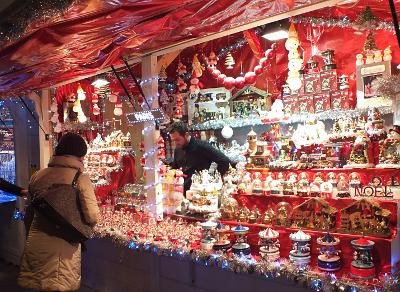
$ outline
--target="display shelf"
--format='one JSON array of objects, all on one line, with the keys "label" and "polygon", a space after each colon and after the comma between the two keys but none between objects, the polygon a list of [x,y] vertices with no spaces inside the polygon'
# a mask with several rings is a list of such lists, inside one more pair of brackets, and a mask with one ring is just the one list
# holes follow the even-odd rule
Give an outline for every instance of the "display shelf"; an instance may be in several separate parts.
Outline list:
[{"label": "display shelf", "polygon": [[[230,117],[226,119],[222,120],[215,120],[209,121],[199,124],[195,124],[191,125],[191,130],[202,130],[219,129],[225,126],[229,126],[233,128],[248,126],[253,126],[265,124],[281,123],[288,124],[302,122],[312,119],[323,120],[332,120],[344,118],[356,118],[363,114],[367,113],[369,109],[364,107],[363,109],[345,110],[328,110],[323,112],[317,113],[311,113],[293,114],[280,120],[274,119],[269,119],[265,117],[256,116],[247,118],[240,118]],[[382,107],[376,107],[382,115],[393,113],[392,107],[386,106]]]}]

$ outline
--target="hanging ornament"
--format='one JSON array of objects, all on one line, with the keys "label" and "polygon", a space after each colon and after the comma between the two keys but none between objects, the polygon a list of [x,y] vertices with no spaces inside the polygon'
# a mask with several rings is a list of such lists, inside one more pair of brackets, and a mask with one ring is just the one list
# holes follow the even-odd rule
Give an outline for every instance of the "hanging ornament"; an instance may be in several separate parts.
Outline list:
[{"label": "hanging ornament", "polygon": [[118,96],[116,94],[112,93],[111,93],[108,98],[110,102],[114,103],[117,102]]},{"label": "hanging ornament", "polygon": [[164,65],[161,65],[160,71],[158,75],[158,80],[164,82],[162,81],[166,81],[167,77],[168,77],[166,71],[166,69]]},{"label": "hanging ornament", "polygon": [[62,124],[58,122],[54,128],[54,132],[56,133],[60,133],[62,130],[61,125]]},{"label": "hanging ornament", "polygon": [[234,61],[233,57],[230,52],[226,55],[225,64],[226,68],[229,69],[233,69],[233,65],[235,65],[235,61]]},{"label": "hanging ornament", "polygon": [[77,99],[75,99],[74,103],[73,108],[72,110],[77,113],[78,113],[82,110],[81,107],[80,101],[77,97]]},{"label": "hanging ornament", "polygon": [[224,126],[222,130],[221,129],[221,134],[223,138],[228,139],[230,139],[233,135],[233,129],[229,126]]},{"label": "hanging ornament", "polygon": [[116,102],[115,107],[113,112],[115,116],[121,116],[123,114],[122,107],[122,103],[117,103]]},{"label": "hanging ornament", "polygon": [[214,52],[212,51],[211,50],[209,57],[207,59],[207,66],[209,70],[214,70],[212,69],[216,68],[217,63],[218,59],[218,58]]},{"label": "hanging ornament", "polygon": [[192,78],[195,72],[196,75],[194,75],[198,78],[200,78],[201,77],[203,72],[205,69],[201,64],[198,58],[198,56],[196,53],[193,58],[192,65]]},{"label": "hanging ornament", "polygon": [[53,101],[50,107],[50,111],[53,112],[53,113],[58,111],[58,107],[56,102],[54,101]]},{"label": "hanging ornament", "polygon": [[96,102],[93,106],[93,111],[92,109],[93,115],[94,115],[96,116],[100,114],[100,109],[97,103]]},{"label": "hanging ornament", "polygon": [[289,34],[288,38],[285,43],[285,47],[288,51],[288,67],[289,71],[288,72],[288,76],[286,81],[288,85],[292,92],[296,91],[300,88],[302,84],[299,71],[301,69],[303,62],[297,50],[300,44],[297,32],[293,23],[291,23],[289,30]]},{"label": "hanging ornament", "polygon": [[144,152],[144,143],[143,138],[140,144],[139,149],[140,152]]},{"label": "hanging ornament", "polygon": [[97,93],[93,93],[92,96],[92,103],[94,104],[98,103],[99,99],[98,94]]},{"label": "hanging ornament", "polygon": [[86,95],[82,88],[80,84],[79,83],[77,90],[77,95],[79,100],[84,100],[86,99]]},{"label": "hanging ornament", "polygon": [[196,95],[200,92],[199,81],[198,76],[195,70],[192,74],[191,85],[189,89],[191,94],[196,94]]},{"label": "hanging ornament", "polygon": [[186,83],[182,78],[178,77],[176,84],[179,92],[183,92],[184,91],[187,89],[187,85]]},{"label": "hanging ornament", "polygon": [[58,113],[54,113],[51,119],[50,120],[51,122],[56,124],[57,123],[59,122],[59,114]]},{"label": "hanging ornament", "polygon": [[145,157],[142,156],[140,160],[140,163],[143,168],[146,164],[146,160]]},{"label": "hanging ornament", "polygon": [[178,67],[176,71],[178,75],[179,76],[183,75],[187,73],[186,65],[185,65],[181,62],[179,62],[178,65]]},{"label": "hanging ornament", "polygon": [[276,43],[272,44],[270,49],[266,50],[265,56],[259,60],[259,64],[256,65],[253,70],[245,73],[244,76],[239,76],[235,78],[230,76],[227,76],[215,68],[211,68],[207,65],[212,76],[217,79],[218,83],[222,83],[226,89],[230,90],[234,88],[241,89],[246,85],[254,84],[256,82],[257,76],[261,74],[265,68],[269,66],[276,53]]}]

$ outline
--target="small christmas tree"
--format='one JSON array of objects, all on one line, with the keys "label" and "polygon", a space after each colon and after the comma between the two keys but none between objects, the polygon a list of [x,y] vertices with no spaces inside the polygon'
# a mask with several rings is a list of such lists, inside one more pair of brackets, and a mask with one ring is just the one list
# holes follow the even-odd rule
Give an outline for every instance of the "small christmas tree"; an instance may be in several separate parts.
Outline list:
[{"label": "small christmas tree", "polygon": [[228,69],[233,69],[233,65],[235,65],[235,61],[234,61],[233,57],[230,52],[229,52],[226,57],[225,61],[225,65],[227,68]]},{"label": "small christmas tree", "polygon": [[364,44],[364,50],[365,52],[377,50],[377,46],[376,44],[374,35],[372,31],[370,31],[367,36],[366,40]]}]

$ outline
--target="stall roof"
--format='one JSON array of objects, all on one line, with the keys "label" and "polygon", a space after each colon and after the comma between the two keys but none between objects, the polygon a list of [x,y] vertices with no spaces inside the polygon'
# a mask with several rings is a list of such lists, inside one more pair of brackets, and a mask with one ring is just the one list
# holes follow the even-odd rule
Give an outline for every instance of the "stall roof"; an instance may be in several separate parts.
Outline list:
[{"label": "stall roof", "polygon": [[[243,29],[244,25],[251,27],[261,24],[265,19],[281,15],[281,18],[344,2],[352,4],[357,1],[332,0],[328,1],[308,0],[272,0],[268,1],[248,0],[196,0],[149,0],[145,1],[119,0],[82,0],[74,2],[61,16],[48,18],[44,21],[32,22],[24,35],[0,48],[0,95],[20,94],[35,89],[49,87],[64,81],[91,75],[114,64],[121,63],[121,56],[139,57],[152,52],[173,46],[174,44],[218,34],[222,32]],[[361,1],[363,3],[372,4],[379,12],[383,2],[387,5],[387,1]],[[385,7],[384,18],[390,17]],[[333,12],[329,9],[328,13],[331,17]],[[397,4],[400,0],[394,0]]]}]

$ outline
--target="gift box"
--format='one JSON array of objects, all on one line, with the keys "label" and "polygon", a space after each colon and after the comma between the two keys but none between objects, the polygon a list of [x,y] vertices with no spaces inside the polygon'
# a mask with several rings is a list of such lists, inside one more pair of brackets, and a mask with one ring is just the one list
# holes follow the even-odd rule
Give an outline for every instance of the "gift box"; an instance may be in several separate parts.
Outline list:
[{"label": "gift box", "polygon": [[283,110],[285,114],[289,115],[291,114],[295,114],[299,112],[299,106],[298,99],[298,95],[291,95],[287,96],[283,96],[282,99],[283,104],[284,108]]},{"label": "gift box", "polygon": [[315,112],[314,103],[314,96],[311,94],[303,94],[298,96],[298,107],[299,113],[313,113]]},{"label": "gift box", "polygon": [[337,70],[335,69],[330,69],[328,70],[323,71],[320,73],[321,83],[321,89],[322,91],[326,91],[337,90],[338,88]]},{"label": "gift box", "polygon": [[316,93],[321,93],[321,82],[320,73],[311,73],[309,74],[305,74],[304,77],[304,89],[306,94],[309,93],[315,94]]},{"label": "gift box", "polygon": [[314,105],[315,113],[322,112],[331,109],[330,93],[329,92],[325,92],[323,93],[314,95]]},{"label": "gift box", "polygon": [[350,101],[349,96],[350,98],[349,90],[336,90],[331,92],[331,98],[330,96],[331,102],[331,108],[335,110],[346,110],[350,109]]}]

